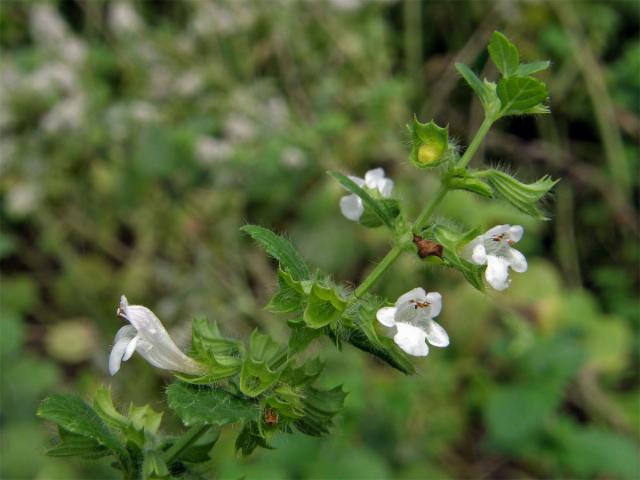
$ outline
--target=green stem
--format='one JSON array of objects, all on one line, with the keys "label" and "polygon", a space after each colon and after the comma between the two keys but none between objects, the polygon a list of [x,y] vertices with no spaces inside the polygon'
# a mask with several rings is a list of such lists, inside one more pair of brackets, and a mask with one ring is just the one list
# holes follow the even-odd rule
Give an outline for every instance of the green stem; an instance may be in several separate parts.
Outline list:
[{"label": "green stem", "polygon": [[488,132],[493,123],[494,123],[495,119],[487,116],[485,118],[468,147],[459,161],[457,167],[460,168],[465,168],[479,147],[482,141]]},{"label": "green stem", "polygon": [[443,185],[441,185],[436,195],[420,214],[416,220],[413,225],[413,231],[417,234],[428,221],[436,208],[444,198],[448,192],[448,188]]},{"label": "green stem", "polygon": [[399,256],[402,252],[402,249],[400,245],[395,245],[386,255],[376,267],[357,288],[354,293],[354,297],[360,297],[365,294],[382,275],[386,272]]},{"label": "green stem", "polygon": [[209,429],[210,425],[194,425],[171,446],[164,454],[164,461],[168,464],[179,456],[179,455],[196,441]]},{"label": "green stem", "polygon": [[[366,293],[373,285],[391,266],[397,259],[403,251],[403,245],[396,244],[386,255],[373,271],[371,272],[354,292],[354,297],[360,297]],[[467,149],[457,165],[458,168],[465,168],[477,150],[496,118],[492,117],[486,116]],[[437,193],[431,201],[420,214],[413,225],[413,229],[414,233],[418,233],[425,225],[428,222],[436,208],[446,196],[449,190],[445,185],[441,185]]]}]

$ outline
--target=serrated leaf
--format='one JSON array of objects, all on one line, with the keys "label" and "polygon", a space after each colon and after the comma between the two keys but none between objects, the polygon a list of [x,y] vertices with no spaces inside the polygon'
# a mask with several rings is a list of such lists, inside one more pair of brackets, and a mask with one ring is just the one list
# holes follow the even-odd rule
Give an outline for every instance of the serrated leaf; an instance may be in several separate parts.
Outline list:
[{"label": "serrated leaf", "polygon": [[489,100],[489,93],[485,85],[472,70],[465,65],[461,63],[456,63],[455,66],[457,70],[472,89],[478,96],[485,107]]},{"label": "serrated leaf", "polygon": [[322,390],[312,387],[308,387],[304,390],[302,403],[304,416],[293,424],[302,432],[311,436],[320,436],[328,434],[330,429],[333,425],[332,421],[334,416],[341,411],[346,394],[340,385],[330,390]]},{"label": "serrated leaf", "polygon": [[246,225],[240,229],[249,234],[255,240],[263,246],[269,255],[276,259],[282,268],[290,272],[296,280],[305,280],[309,279],[311,274],[305,262],[289,241],[284,238],[265,228],[254,225]]},{"label": "serrated leaf", "polygon": [[492,35],[488,48],[490,56],[493,62],[505,78],[510,77],[516,73],[519,66],[519,54],[517,48],[502,33],[495,31]]},{"label": "serrated leaf", "polygon": [[501,102],[501,115],[514,115],[521,114],[526,110],[536,106],[546,100],[548,93],[544,83],[531,77],[512,77],[501,79],[498,83],[497,90],[497,94]]},{"label": "serrated leaf", "polygon": [[168,387],[167,392],[169,407],[176,412],[186,426],[197,424],[206,424],[221,427],[225,425],[258,419],[259,413],[258,405],[254,402],[236,396],[224,390],[192,386],[182,383],[174,383]]},{"label": "serrated leaf", "polygon": [[312,328],[317,329],[333,323],[340,319],[342,313],[346,307],[346,302],[334,288],[323,286],[316,282],[312,288],[309,297],[307,306],[304,311],[303,318],[306,324]]},{"label": "serrated leaf", "polygon": [[548,69],[550,65],[550,61],[537,61],[539,62],[534,62],[522,64],[519,65],[516,74],[519,76],[527,76]]},{"label": "serrated leaf", "polygon": [[346,176],[339,172],[335,171],[327,172],[336,179],[348,190],[359,197],[362,200],[365,207],[369,207],[374,214],[377,215],[381,222],[389,228],[393,230],[393,222],[394,216],[392,216],[392,212],[388,211],[386,206],[372,198],[365,190],[356,184]]},{"label": "serrated leaf", "polygon": [[290,313],[304,310],[306,302],[306,296],[302,284],[294,279],[288,272],[279,269],[278,274],[278,290],[265,308],[274,313]]},{"label": "serrated leaf", "polygon": [[69,432],[59,427],[59,433],[61,440],[57,445],[47,450],[47,455],[57,457],[78,456],[87,459],[94,459],[101,458],[110,454],[111,452],[108,448],[98,443],[95,439]]},{"label": "serrated leaf", "polygon": [[323,329],[309,328],[301,317],[297,319],[291,320],[288,323],[291,330],[288,347],[289,349],[289,355],[291,356],[303,350],[315,339],[324,334]]},{"label": "serrated leaf", "polygon": [[96,412],[82,400],[78,397],[73,395],[55,394],[44,399],[41,403],[37,413],[41,417],[53,422],[66,431],[93,439],[100,444],[110,449],[120,455],[126,456],[126,452],[118,439],[108,428]]}]

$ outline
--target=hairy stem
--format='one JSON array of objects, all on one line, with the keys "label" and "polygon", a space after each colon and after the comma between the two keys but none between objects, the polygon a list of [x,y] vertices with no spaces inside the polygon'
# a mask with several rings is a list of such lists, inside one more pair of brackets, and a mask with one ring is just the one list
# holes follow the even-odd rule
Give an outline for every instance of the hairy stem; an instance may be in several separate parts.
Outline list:
[{"label": "hairy stem", "polygon": [[164,461],[168,464],[179,456],[179,455],[196,441],[209,429],[210,425],[194,425],[171,446],[164,454]]},{"label": "hairy stem", "polygon": [[460,168],[466,167],[473,156],[476,152],[482,141],[488,132],[495,120],[494,118],[485,115],[485,118],[468,147],[459,161],[457,166]]},{"label": "hairy stem", "polygon": [[402,247],[399,245],[395,245],[386,255],[376,267],[357,288],[354,293],[354,297],[360,297],[365,294],[382,275],[386,272],[399,256],[402,252]]},{"label": "hairy stem", "polygon": [[416,234],[423,228],[430,218],[436,208],[444,198],[448,192],[448,188],[447,189],[443,184],[438,191],[435,196],[432,200],[424,209],[419,215],[413,225],[413,230]]}]

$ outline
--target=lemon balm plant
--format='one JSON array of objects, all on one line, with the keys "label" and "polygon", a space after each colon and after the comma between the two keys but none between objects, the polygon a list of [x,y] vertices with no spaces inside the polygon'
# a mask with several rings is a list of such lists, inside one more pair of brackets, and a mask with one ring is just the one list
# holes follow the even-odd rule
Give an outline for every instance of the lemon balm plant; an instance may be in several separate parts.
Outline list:
[{"label": "lemon balm plant", "polygon": [[400,295],[394,301],[374,295],[370,290],[400,256],[406,253],[457,270],[476,289],[508,289],[511,272],[526,272],[527,258],[513,246],[524,236],[521,225],[453,227],[458,222],[432,219],[435,210],[450,191],[465,190],[490,199],[499,199],[538,219],[546,219],[539,203],[557,182],[546,176],[532,183],[524,183],[508,173],[494,168],[471,169],[468,164],[494,123],[506,116],[548,113],[546,85],[531,75],[549,67],[549,62],[521,63],[517,48],[503,35],[495,31],[488,46],[490,57],[500,73],[498,81],[480,80],[467,66],[456,64],[459,73],[478,96],[484,108],[485,118],[464,154],[449,138],[448,129],[414,119],[409,128],[411,143],[410,162],[418,168],[439,175],[442,184],[414,221],[405,218],[403,205],[393,196],[394,182],[379,168],[368,171],[363,178],[329,172],[348,192],[338,203],[343,216],[368,228],[385,227],[394,239],[393,247],[355,290],[336,283],[331,276],[311,268],[288,240],[261,226],[247,225],[242,228],[278,262],[278,288],[266,309],[285,317],[291,332],[287,343],[281,344],[256,330],[246,343],[222,336],[216,324],[205,319],[193,319],[190,351],[181,352],[154,313],[145,306],[131,305],[123,295],[116,313],[127,323],[117,332],[109,360],[109,370],[113,376],[136,352],[155,367],[172,371],[177,380],[167,387],[168,407],[180,418],[187,429],[179,436],[163,435],[160,430],[162,415],[146,405],[123,412],[115,408],[108,388],[99,389],[91,405],[74,395],[52,395],[43,401],[37,414],[58,425],[60,441],[47,453],[54,456],[111,457],[124,478],[169,478],[204,473],[222,427],[237,424],[236,449],[246,456],[258,447],[269,448],[272,436],[297,431],[316,437],[328,434],[346,396],[341,386],[324,390],[315,384],[323,369],[321,360],[300,356],[312,342],[326,336],[340,349],[346,343],[371,354],[408,376],[415,372],[412,356],[423,357],[429,353],[429,346],[444,347],[450,344],[446,329],[435,320],[447,302],[431,285],[428,290],[420,286]]}]

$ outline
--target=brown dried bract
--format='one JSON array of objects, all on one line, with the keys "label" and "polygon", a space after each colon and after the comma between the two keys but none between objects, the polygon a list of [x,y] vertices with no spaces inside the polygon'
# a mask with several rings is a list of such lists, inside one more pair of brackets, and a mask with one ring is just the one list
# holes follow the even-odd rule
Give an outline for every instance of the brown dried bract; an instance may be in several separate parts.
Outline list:
[{"label": "brown dried bract", "polygon": [[432,241],[423,239],[421,236],[414,234],[413,241],[416,246],[418,250],[418,254],[420,258],[425,258],[429,256],[436,256],[442,259],[443,255],[443,247],[442,245]]}]

